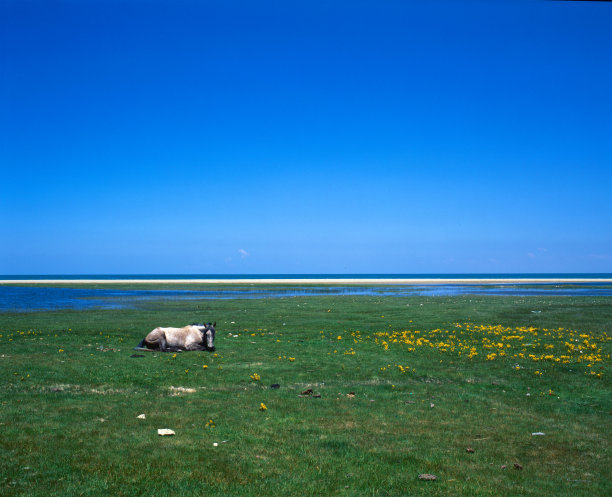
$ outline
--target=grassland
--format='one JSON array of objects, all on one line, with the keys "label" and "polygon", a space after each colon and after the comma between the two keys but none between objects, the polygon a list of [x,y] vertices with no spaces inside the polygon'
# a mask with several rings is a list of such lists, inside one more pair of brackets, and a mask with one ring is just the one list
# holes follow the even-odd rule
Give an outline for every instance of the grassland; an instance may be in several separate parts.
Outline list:
[{"label": "grassland", "polygon": [[[101,310],[0,314],[0,493],[4,496],[326,495],[400,496],[439,495],[504,496],[603,496],[612,493],[610,442],[610,355],[612,348],[612,297],[341,297],[337,296],[250,300],[152,302],[137,310]],[[203,321],[217,321],[217,353],[134,354],[132,347],[153,327]],[[157,428],[171,428],[176,436],[158,437]],[[436,474],[437,481],[418,480],[420,473]]]}]

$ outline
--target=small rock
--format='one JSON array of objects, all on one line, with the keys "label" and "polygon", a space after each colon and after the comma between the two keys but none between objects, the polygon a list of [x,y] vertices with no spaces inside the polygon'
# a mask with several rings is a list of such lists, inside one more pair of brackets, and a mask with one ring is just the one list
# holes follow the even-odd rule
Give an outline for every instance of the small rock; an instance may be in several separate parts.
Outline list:
[{"label": "small rock", "polygon": [[532,436],[543,436],[546,434],[542,432],[534,432],[533,431]]},{"label": "small rock", "polygon": [[435,407],[434,403],[430,403],[430,408],[434,408]]},{"label": "small rock", "polygon": [[216,441],[214,444],[213,442],[213,446],[216,447],[219,445]]},{"label": "small rock", "polygon": [[169,429],[158,429],[158,431],[157,431],[159,436],[171,436],[175,435],[175,432],[173,430]]},{"label": "small rock", "polygon": [[146,417],[144,413],[139,415],[136,417],[139,419],[146,419]]},{"label": "small rock", "polygon": [[274,383],[276,384],[273,384],[269,387],[272,389],[278,389],[280,388],[280,384]]},{"label": "small rock", "polygon": [[522,465],[518,463],[514,463],[514,465],[513,463],[514,469],[518,470],[522,470],[523,468],[523,466]]},{"label": "small rock", "polygon": [[429,481],[433,481],[437,479],[437,476],[432,474],[419,474],[418,477],[421,480]]}]

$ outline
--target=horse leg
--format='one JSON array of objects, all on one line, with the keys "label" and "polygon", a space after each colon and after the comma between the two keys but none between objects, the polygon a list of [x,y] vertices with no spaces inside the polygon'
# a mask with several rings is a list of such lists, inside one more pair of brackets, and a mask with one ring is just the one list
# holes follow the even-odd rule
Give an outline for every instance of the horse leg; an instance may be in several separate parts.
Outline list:
[{"label": "horse leg", "polygon": [[187,346],[185,350],[190,351],[203,351],[207,350],[206,346],[204,344],[195,342]]},{"label": "horse leg", "polygon": [[159,344],[159,350],[162,352],[168,351],[167,342],[164,334],[161,334]]},{"label": "horse leg", "polygon": [[161,335],[160,351],[165,352],[181,352],[187,349],[183,348],[185,347],[178,346],[174,346],[168,345],[168,343],[164,334]]}]

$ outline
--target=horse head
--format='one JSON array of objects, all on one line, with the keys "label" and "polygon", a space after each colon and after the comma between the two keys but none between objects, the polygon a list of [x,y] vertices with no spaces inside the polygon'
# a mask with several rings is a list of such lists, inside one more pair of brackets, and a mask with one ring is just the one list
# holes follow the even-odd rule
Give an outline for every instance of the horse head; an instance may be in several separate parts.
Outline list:
[{"label": "horse head", "polygon": [[203,341],[205,345],[207,350],[211,351],[215,351],[215,347],[214,342],[215,338],[216,330],[215,331],[216,322],[212,323],[207,323],[201,330]]},{"label": "horse head", "polygon": [[206,350],[211,351],[215,351],[214,341],[216,332],[215,327],[217,322],[204,324],[202,323],[192,323],[191,326],[196,326],[199,330],[201,334],[202,339],[202,343]]}]

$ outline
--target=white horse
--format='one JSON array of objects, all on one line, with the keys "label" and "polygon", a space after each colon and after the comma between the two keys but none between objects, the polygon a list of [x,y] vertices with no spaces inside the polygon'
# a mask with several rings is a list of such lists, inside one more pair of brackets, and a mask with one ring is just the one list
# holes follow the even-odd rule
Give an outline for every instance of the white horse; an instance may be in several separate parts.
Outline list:
[{"label": "white horse", "polygon": [[159,350],[163,352],[168,352],[202,350],[215,351],[214,343],[216,322],[205,324],[192,324],[181,328],[169,327],[158,327],[151,331],[138,345],[134,350]]}]

